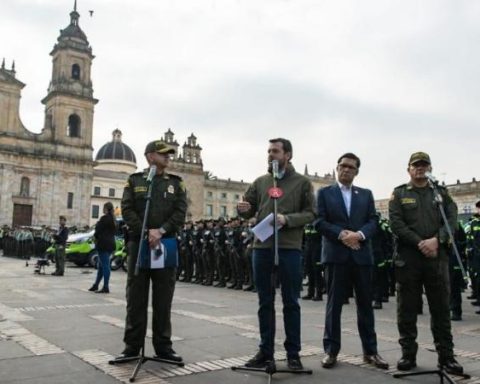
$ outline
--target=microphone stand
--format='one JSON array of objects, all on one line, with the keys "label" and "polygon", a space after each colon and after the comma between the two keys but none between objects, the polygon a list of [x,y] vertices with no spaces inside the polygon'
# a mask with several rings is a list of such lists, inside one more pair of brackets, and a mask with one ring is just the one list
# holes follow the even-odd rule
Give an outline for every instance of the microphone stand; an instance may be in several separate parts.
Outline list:
[{"label": "microphone stand", "polygon": [[[271,277],[272,303],[272,310],[270,316],[270,330],[273,330],[275,326],[275,307],[274,300],[276,293],[276,284],[278,275],[279,265],[278,240],[278,221],[277,223],[278,206],[277,202],[278,198],[282,196],[282,191],[277,187],[278,167],[276,171],[272,167],[273,183],[273,187],[270,194],[270,197],[273,201],[273,214],[274,218],[273,223],[273,240],[274,264],[270,279]],[[234,371],[247,371],[260,372],[268,374],[268,384],[270,384],[275,373],[309,374],[312,374],[312,370],[306,369],[293,370],[291,369],[277,369],[273,358],[270,364],[263,368],[248,367],[244,366],[230,368]],[[273,338],[272,342],[274,345],[275,341]]]},{"label": "microphone stand", "polygon": [[[447,218],[443,202],[443,198],[437,187],[437,183],[430,177],[427,177],[428,183],[434,194],[434,200],[438,207],[450,240],[451,241],[456,258],[465,282],[468,278],[461,259],[455,240],[453,233]],[[397,373],[392,376],[395,378],[400,378],[412,376],[420,376],[433,374],[437,374],[440,378],[440,383],[444,384],[444,379],[450,384],[455,384],[455,382],[449,375],[446,370],[444,365],[440,365],[439,369],[415,372],[403,373]],[[464,379],[471,379],[470,375],[463,373],[459,373],[455,376],[459,376]]]},{"label": "microphone stand", "polygon": [[[114,359],[107,362],[111,365],[120,364],[133,361],[138,361],[128,382],[134,382],[141,367],[146,361],[153,361],[176,365],[181,367],[185,366],[183,362],[174,361],[157,357],[153,357],[145,356],[145,335],[142,344],[140,355]],[[143,250],[144,237],[145,237],[147,222],[150,206],[152,190],[153,178],[149,180],[150,174],[148,180],[147,178],[148,185],[144,215],[141,233],[134,275],[136,279],[139,276],[141,263],[140,260]],[[147,304],[148,302],[148,296],[147,298]]]}]

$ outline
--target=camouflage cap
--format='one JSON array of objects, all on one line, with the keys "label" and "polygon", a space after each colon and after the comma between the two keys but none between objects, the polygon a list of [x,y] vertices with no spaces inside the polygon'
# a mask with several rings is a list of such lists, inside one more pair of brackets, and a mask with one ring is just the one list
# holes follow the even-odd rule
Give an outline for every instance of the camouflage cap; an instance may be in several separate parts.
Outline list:
[{"label": "camouflage cap", "polygon": [[410,156],[409,165],[422,161],[428,163],[429,165],[432,163],[428,154],[424,152],[415,152]]},{"label": "camouflage cap", "polygon": [[159,140],[158,140],[148,143],[145,149],[145,154],[155,152],[163,154],[169,153],[173,154],[175,153],[175,149],[174,148],[169,146],[163,142]]}]

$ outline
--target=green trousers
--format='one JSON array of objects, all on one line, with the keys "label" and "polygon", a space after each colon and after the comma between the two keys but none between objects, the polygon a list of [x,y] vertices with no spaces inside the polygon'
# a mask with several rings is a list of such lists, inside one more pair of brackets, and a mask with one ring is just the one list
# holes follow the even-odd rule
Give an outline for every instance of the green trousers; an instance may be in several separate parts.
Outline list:
[{"label": "green trousers", "polygon": [[65,247],[62,245],[56,245],[55,257],[55,261],[56,267],[55,273],[59,275],[63,275],[64,274],[65,264]]},{"label": "green trousers", "polygon": [[448,265],[448,259],[439,257],[432,259],[428,259],[416,251],[414,255],[401,255],[406,262],[404,266],[396,267],[397,293],[397,321],[403,357],[415,358],[418,349],[417,338],[417,316],[422,300],[422,294],[425,290],[431,317],[431,329],[438,356],[441,361],[453,357],[453,341],[452,337],[449,305],[450,299],[450,291]]},{"label": "green trousers", "polygon": [[135,268],[138,250],[138,243],[131,241],[127,244],[128,254],[128,273],[126,289],[127,311],[126,324],[124,336],[124,341],[127,348],[139,350],[143,345],[147,330],[148,316],[148,308],[150,285],[150,281],[152,284],[152,320],[153,346],[157,354],[163,351],[170,349],[172,345],[171,338],[172,331],[171,322],[171,306],[175,287],[176,277],[176,268],[152,269],[140,269],[139,274],[135,277]]}]

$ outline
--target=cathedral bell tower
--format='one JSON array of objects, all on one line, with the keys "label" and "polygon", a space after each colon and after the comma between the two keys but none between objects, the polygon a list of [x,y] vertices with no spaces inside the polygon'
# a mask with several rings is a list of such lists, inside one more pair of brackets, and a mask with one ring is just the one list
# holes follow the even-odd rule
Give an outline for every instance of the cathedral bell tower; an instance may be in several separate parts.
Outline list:
[{"label": "cathedral bell tower", "polygon": [[77,10],[77,1],[75,0],[73,10],[70,14],[70,24],[64,29],[60,31],[60,35],[51,53],[53,60],[52,76],[47,95],[42,101],[45,106],[45,115],[44,132],[54,143],[77,147],[81,151],[73,151],[74,157],[92,160],[92,134],[94,107],[98,100],[94,98],[91,77],[91,66],[94,56],[86,36],[79,25],[79,14]]}]

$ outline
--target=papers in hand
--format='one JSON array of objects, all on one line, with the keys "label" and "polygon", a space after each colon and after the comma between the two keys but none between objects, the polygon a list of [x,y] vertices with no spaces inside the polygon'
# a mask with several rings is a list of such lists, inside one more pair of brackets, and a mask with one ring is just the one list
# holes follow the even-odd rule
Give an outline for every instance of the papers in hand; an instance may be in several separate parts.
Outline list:
[{"label": "papers in hand", "polygon": [[150,250],[150,254],[151,264],[150,268],[153,269],[160,269],[165,268],[165,260],[166,250],[164,244],[160,243],[159,244],[156,248]]},{"label": "papers in hand", "polygon": [[[273,213],[271,213],[267,216],[260,222],[254,227],[253,226],[252,231],[256,237],[261,241],[259,242],[263,242],[273,235],[274,230],[273,223],[274,217]],[[279,229],[283,226],[279,225],[278,225],[278,229]]]}]

